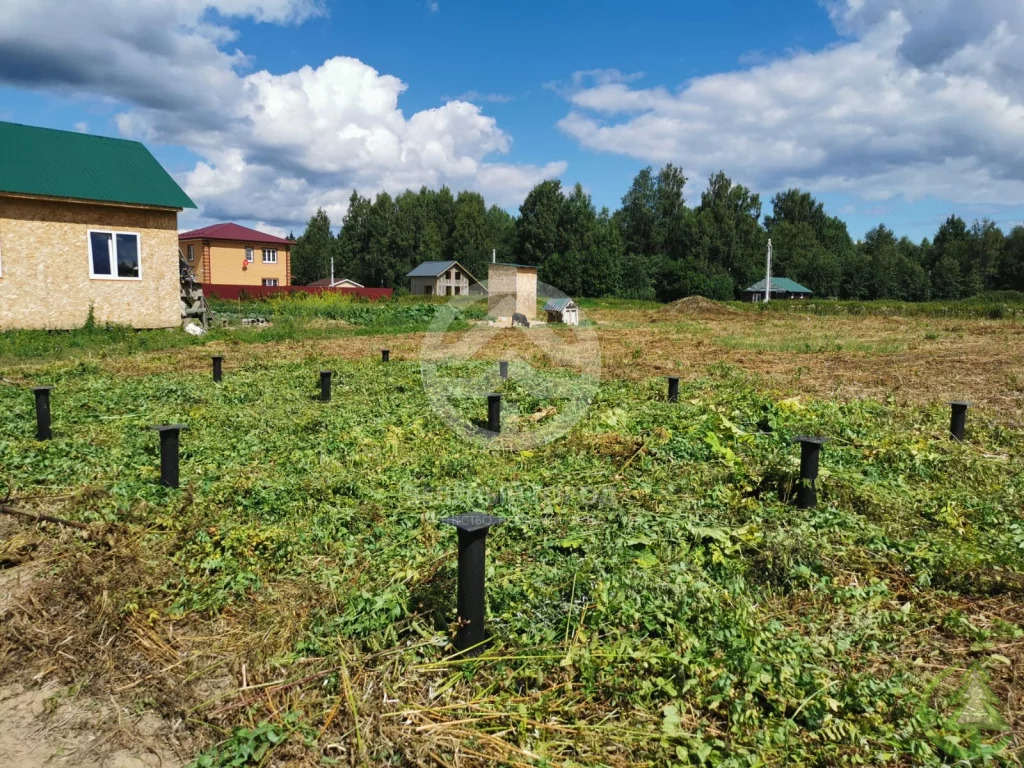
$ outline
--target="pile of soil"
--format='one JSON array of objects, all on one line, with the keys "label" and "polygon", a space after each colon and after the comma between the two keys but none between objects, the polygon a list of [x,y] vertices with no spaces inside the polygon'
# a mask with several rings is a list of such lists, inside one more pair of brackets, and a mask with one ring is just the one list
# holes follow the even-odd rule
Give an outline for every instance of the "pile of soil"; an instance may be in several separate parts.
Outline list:
[{"label": "pile of soil", "polygon": [[677,316],[700,317],[729,316],[739,314],[738,310],[734,309],[723,304],[697,295],[684,298],[668,304],[656,311],[659,316]]}]

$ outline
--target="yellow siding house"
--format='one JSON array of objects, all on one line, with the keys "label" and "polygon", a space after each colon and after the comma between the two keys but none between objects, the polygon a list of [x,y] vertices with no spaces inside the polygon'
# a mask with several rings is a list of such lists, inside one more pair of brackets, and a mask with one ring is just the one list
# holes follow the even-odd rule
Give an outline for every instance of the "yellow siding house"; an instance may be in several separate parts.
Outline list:
[{"label": "yellow siding house", "polygon": [[290,253],[292,241],[232,223],[221,223],[179,234],[181,250],[197,278],[202,284],[256,286],[287,286],[291,284]]},{"label": "yellow siding house", "polygon": [[183,208],[196,206],[142,144],[137,142],[0,122],[0,328],[70,329],[85,324],[91,310],[96,323],[116,323],[141,328],[175,327],[181,324],[177,215]]}]

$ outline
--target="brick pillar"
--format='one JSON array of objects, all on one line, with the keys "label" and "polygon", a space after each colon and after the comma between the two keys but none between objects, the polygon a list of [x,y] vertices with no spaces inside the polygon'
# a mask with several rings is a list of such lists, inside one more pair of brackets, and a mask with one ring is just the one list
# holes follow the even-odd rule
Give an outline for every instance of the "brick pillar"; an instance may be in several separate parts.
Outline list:
[{"label": "brick pillar", "polygon": [[290,247],[285,249],[286,280],[285,285],[289,287],[292,283],[292,280],[290,258]]}]

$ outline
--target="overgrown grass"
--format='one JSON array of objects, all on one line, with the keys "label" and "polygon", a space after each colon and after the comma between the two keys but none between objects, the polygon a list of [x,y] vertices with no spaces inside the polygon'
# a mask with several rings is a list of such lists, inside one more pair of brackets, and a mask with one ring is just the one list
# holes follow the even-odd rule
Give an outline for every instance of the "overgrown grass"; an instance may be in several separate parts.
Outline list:
[{"label": "overgrown grass", "polygon": [[165,350],[200,345],[214,337],[199,338],[190,336],[179,329],[159,330],[136,330],[123,326],[95,326],[63,331],[15,330],[0,332],[0,362],[30,359],[53,360],[72,356],[81,357],[106,357],[146,351]]},{"label": "overgrown grass", "polygon": [[[40,382],[54,383],[54,441],[34,441],[30,392],[0,386],[0,464],[19,504],[93,524],[102,535],[56,543],[46,566],[54,575],[51,599],[30,601],[0,629],[5,670],[43,665],[100,697],[122,689],[183,722],[208,747],[199,765],[226,765],[258,748],[263,761],[320,763],[326,754],[363,764],[690,765],[891,765],[1013,764],[1008,750],[989,755],[997,736],[958,731],[929,708],[929,686],[944,669],[981,663],[1002,701],[1021,701],[1012,665],[1024,662],[1024,434],[971,413],[968,445],[949,442],[946,409],[779,399],[725,365],[683,387],[678,405],[663,401],[663,380],[603,383],[573,432],[546,447],[515,453],[489,451],[456,436],[428,405],[416,363],[345,362],[314,357],[297,363],[260,362],[230,370],[220,386],[199,372],[125,376],[98,363],[54,364],[35,373]],[[482,509],[506,519],[487,542],[491,649],[474,662],[448,658],[455,589],[455,533],[438,521],[451,514]],[[818,509],[797,511],[787,499],[798,467],[797,434],[826,434]],[[181,491],[157,486],[157,438],[145,425],[184,421]],[[550,403],[496,378],[493,362],[453,364],[505,391],[508,414],[526,415]],[[252,692],[231,681],[216,698],[196,687],[214,672],[239,676],[244,662]],[[333,402],[315,402],[316,372],[326,366],[337,371]],[[472,416],[474,403],[463,396],[457,407]]]},{"label": "overgrown grass", "polygon": [[579,306],[584,309],[634,310],[654,310],[659,308],[664,305],[655,301],[636,300],[632,299],[604,298],[580,298],[578,301]]},{"label": "overgrown grass", "polygon": [[[450,313],[449,330],[465,329],[470,321],[486,317],[486,306],[479,303],[462,307],[445,302],[379,302],[355,301],[337,295],[315,296],[298,294],[294,297],[247,301],[213,300],[211,306],[215,313],[211,329],[207,334],[197,337],[185,333],[182,329],[136,330],[125,326],[88,324],[84,327],[65,331],[19,330],[0,332],[0,362],[37,359],[88,358],[105,358],[152,351],[163,351],[204,345],[211,342],[258,343],[281,341],[328,339],[354,335],[407,333],[426,331],[438,313]],[[248,317],[260,317],[270,320],[269,326],[242,327],[240,320]]]},{"label": "overgrown grass", "polygon": [[754,338],[730,335],[716,338],[715,343],[725,349],[735,349],[800,354],[809,354],[851,352],[870,355],[889,354],[904,350],[908,344],[904,341],[888,341],[884,342],[849,339],[833,334],[825,334],[819,338],[791,338],[773,339],[761,337]]},{"label": "overgrown grass", "polygon": [[220,314],[232,317],[262,317],[275,319],[281,317],[343,321],[350,324],[379,331],[391,329],[412,330],[425,330],[440,312],[452,312],[462,319],[483,319],[486,314],[486,301],[473,301],[467,298],[465,302],[433,299],[410,300],[370,301],[348,295],[324,292],[320,294],[282,294],[264,299],[234,301],[215,299],[210,302],[212,308]]},{"label": "overgrown grass", "polygon": [[281,317],[268,326],[246,328],[235,326],[225,328],[213,327],[205,335],[198,337],[185,333],[182,329],[136,330],[122,326],[99,326],[62,331],[19,330],[0,333],[0,361],[53,360],[71,358],[85,360],[114,358],[138,353],[153,352],[204,346],[213,342],[254,343],[326,339],[370,333],[420,330],[419,326],[383,328],[369,328],[334,326],[315,323],[301,318]]},{"label": "overgrown grass", "polygon": [[768,303],[735,302],[731,305],[757,312],[795,312],[826,315],[848,315],[952,317],[990,319],[1024,319],[1024,293],[1013,291],[1003,291],[982,294],[968,299],[924,302],[880,301],[804,300],[774,300]]}]

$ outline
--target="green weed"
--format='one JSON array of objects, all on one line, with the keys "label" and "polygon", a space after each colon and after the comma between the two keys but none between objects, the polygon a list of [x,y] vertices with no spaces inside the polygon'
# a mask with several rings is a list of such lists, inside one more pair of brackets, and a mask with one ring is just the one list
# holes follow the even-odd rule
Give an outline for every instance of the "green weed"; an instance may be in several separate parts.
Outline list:
[{"label": "green weed", "polygon": [[[296,362],[261,360],[231,370],[219,386],[204,371],[125,376],[99,362],[52,362],[31,373],[41,383],[53,383],[54,441],[35,441],[31,392],[0,385],[0,466],[18,504],[60,498],[62,517],[110,525],[141,543],[131,558],[102,539],[66,542],[47,564],[62,585],[111,612],[100,633],[120,624],[220,627],[224,634],[196,653],[196,671],[222,658],[290,685],[283,699],[241,694],[218,716],[194,702],[188,725],[210,744],[195,766],[247,765],[276,759],[315,763],[335,744],[368,764],[405,764],[411,754],[435,752],[452,765],[460,748],[487,755],[490,762],[560,765],[947,765],[956,731],[917,715],[935,673],[980,659],[1009,700],[1020,692],[998,646],[1023,633],[1019,608],[1024,583],[1024,431],[971,410],[967,445],[948,440],[948,409],[778,397],[731,365],[712,365],[706,376],[683,383],[678,404],[664,402],[664,380],[602,382],[575,428],[556,442],[524,452],[491,451],[458,437],[430,405],[416,363],[348,362],[318,355]],[[450,628],[455,609],[455,533],[438,522],[447,515],[483,509],[506,519],[488,539],[489,650],[476,661],[451,659]],[[791,439],[800,434],[826,435],[817,509],[797,510],[790,501],[800,459]],[[508,381],[503,404],[524,430],[534,429],[528,415],[565,400],[557,370],[546,390]],[[182,421],[182,490],[159,487],[157,441],[145,425]],[[124,632],[108,646],[87,635],[80,653],[70,643],[52,657],[94,682],[115,665],[89,668],[93,654],[120,648],[139,666],[135,635]],[[136,692],[157,698],[162,686],[185,688],[185,672],[161,659]],[[75,569],[92,560],[112,564],[96,572],[108,580],[132,563],[146,576],[98,587]],[[954,759],[1012,765],[1009,754],[988,756],[984,740],[964,742]],[[486,400],[466,391],[454,404],[465,418],[486,418]],[[318,369],[335,370],[334,400],[316,402]],[[5,620],[12,662],[34,652]],[[465,363],[465,374],[494,375],[493,362]],[[256,639],[229,652],[222,638],[252,635]]]}]

